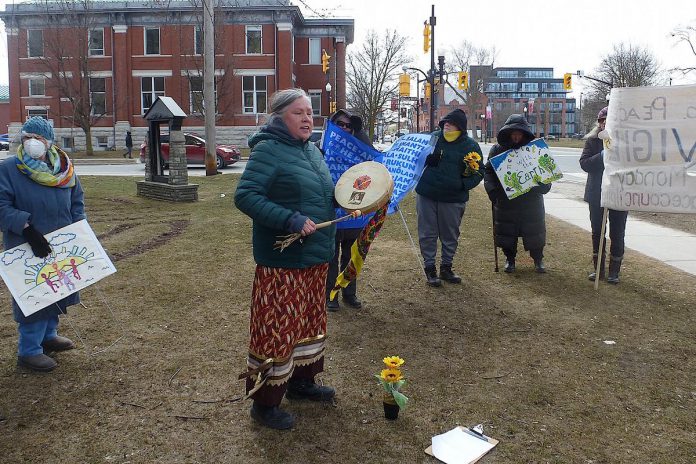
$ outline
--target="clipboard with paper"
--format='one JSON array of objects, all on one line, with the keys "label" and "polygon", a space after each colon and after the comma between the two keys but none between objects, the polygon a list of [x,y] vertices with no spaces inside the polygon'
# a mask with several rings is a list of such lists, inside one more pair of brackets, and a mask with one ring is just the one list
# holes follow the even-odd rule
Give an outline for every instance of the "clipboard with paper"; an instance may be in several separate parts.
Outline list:
[{"label": "clipboard with paper", "polygon": [[425,453],[436,458],[446,464],[468,464],[477,462],[500,442],[483,434],[482,425],[470,428],[460,426],[432,438],[432,445],[425,449]]}]

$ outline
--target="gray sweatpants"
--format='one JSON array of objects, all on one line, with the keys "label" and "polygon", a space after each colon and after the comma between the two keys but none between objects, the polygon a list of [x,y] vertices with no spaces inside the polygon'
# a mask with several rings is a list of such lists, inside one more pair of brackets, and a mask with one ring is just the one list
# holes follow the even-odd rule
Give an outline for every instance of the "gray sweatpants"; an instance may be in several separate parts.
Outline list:
[{"label": "gray sweatpants", "polygon": [[439,237],[441,244],[441,265],[451,265],[457,248],[461,222],[465,211],[466,202],[456,203],[448,203],[435,201],[417,194],[416,205],[418,220],[418,234],[420,247],[425,267],[436,266],[437,242]]}]

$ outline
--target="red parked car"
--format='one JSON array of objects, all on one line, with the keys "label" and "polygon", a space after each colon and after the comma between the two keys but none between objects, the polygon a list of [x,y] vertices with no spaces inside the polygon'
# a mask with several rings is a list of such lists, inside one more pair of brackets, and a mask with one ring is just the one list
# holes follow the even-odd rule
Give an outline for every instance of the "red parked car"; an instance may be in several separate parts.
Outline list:
[{"label": "red parked car", "polygon": [[[205,139],[193,134],[184,133],[187,162],[188,165],[205,165]],[[241,156],[239,149],[232,145],[219,145],[216,146],[216,164],[219,169],[235,163],[240,160]],[[168,167],[169,155],[169,135],[160,135],[161,152],[165,169]],[[147,140],[140,145],[140,158],[141,162],[145,163],[145,149],[147,145]]]}]

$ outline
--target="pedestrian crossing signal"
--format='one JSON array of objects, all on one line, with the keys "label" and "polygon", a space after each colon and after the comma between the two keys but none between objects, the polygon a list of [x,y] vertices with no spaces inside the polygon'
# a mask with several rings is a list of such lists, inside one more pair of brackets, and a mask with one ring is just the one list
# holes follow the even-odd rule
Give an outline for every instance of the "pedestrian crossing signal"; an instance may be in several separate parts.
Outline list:
[{"label": "pedestrian crossing signal", "polygon": [[459,72],[458,75],[458,88],[461,90],[467,90],[468,88],[468,73],[466,72]]},{"label": "pedestrian crossing signal", "polygon": [[572,90],[572,74],[570,73],[565,73],[564,76],[563,80],[563,84],[564,90]]}]

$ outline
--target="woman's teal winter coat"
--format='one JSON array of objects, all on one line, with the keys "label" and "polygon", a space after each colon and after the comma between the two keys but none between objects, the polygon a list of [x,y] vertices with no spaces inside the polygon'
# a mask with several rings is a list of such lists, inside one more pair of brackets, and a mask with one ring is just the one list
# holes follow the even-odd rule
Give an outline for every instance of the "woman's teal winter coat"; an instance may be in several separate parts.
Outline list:
[{"label": "woman's teal winter coat", "polygon": [[335,226],[325,227],[308,236],[296,241],[282,252],[273,249],[273,245],[279,235],[290,234],[298,216],[305,216],[317,223],[334,220],[334,186],[328,169],[319,150],[313,143],[304,142],[290,137],[284,124],[278,119],[250,137],[249,144],[252,150],[250,157],[235,194],[235,206],[253,219],[253,252],[256,263],[268,267],[305,268],[330,261],[334,252]]}]

